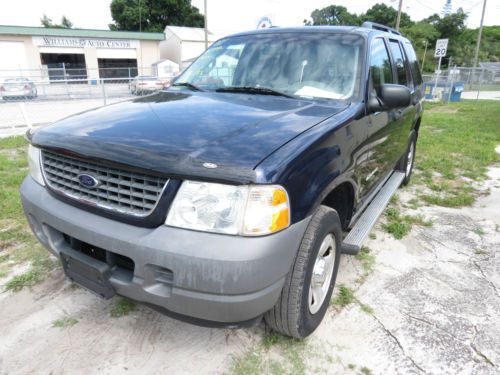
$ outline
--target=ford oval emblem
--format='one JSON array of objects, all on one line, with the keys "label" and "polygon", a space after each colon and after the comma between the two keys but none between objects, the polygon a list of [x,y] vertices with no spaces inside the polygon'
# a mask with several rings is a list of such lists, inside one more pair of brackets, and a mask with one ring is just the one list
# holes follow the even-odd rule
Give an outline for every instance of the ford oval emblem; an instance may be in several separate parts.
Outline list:
[{"label": "ford oval emblem", "polygon": [[210,163],[207,162],[203,163],[203,167],[207,168],[208,169],[214,169],[218,167],[218,165],[214,163]]},{"label": "ford oval emblem", "polygon": [[78,175],[78,178],[80,185],[86,188],[92,189],[96,188],[99,184],[99,182],[96,178],[91,175],[87,174],[82,174]]}]

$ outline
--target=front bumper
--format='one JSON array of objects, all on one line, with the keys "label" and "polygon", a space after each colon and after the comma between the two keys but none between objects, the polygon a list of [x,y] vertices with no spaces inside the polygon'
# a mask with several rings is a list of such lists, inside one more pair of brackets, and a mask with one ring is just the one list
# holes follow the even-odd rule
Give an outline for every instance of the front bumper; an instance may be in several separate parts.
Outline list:
[{"label": "front bumper", "polygon": [[[23,206],[32,230],[41,242],[56,256],[70,247],[64,236],[68,236],[116,254],[130,258],[134,261],[133,274],[126,278],[119,272],[110,274],[109,281],[116,293],[132,299],[162,308],[175,315],[190,317],[195,320],[215,322],[227,325],[252,320],[271,308],[279,297],[286,275],[290,269],[310,218],[305,219],[278,233],[262,237],[242,237],[199,232],[164,226],[152,229],[133,226],[96,215],[69,205],[55,198],[29,176],[24,181],[20,189]],[[170,277],[163,277],[168,270]]]}]

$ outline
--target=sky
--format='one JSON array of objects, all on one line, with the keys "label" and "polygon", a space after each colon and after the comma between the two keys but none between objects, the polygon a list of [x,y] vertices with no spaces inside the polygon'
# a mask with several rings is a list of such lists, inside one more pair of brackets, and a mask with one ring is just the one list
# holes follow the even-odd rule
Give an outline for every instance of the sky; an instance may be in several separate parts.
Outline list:
[{"label": "sky", "polygon": [[[398,0],[257,0],[208,0],[208,28],[218,34],[254,29],[262,16],[269,16],[275,26],[298,26],[303,24],[303,20],[310,17],[311,12],[317,8],[322,8],[329,5],[344,5],[351,13],[362,13],[378,1],[397,8]],[[40,19],[44,13],[58,23],[64,14],[79,28],[108,29],[108,24],[112,22],[109,6],[111,0],[14,0],[0,0],[0,25],[11,25],[40,26]],[[445,0],[403,0],[403,10],[411,16],[414,21],[442,11]],[[460,7],[469,13],[468,26],[473,28],[479,26],[483,0],[452,0],[453,11]],[[491,25],[500,24],[500,0],[488,0],[485,15],[485,25]],[[192,4],[198,7],[203,14],[203,0],[192,0]]]}]

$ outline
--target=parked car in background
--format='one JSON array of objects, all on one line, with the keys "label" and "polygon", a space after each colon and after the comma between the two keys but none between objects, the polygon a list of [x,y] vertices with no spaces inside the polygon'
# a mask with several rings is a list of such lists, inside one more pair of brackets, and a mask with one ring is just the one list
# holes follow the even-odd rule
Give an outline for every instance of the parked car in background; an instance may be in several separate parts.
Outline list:
[{"label": "parked car in background", "polygon": [[28,79],[23,77],[17,77],[5,79],[0,88],[0,94],[3,100],[24,98],[33,99],[37,97],[37,89],[34,83]]},{"label": "parked car in background", "polygon": [[164,88],[164,82],[157,77],[153,76],[137,76],[130,82],[129,87],[129,92],[134,95],[142,95],[160,90]]}]

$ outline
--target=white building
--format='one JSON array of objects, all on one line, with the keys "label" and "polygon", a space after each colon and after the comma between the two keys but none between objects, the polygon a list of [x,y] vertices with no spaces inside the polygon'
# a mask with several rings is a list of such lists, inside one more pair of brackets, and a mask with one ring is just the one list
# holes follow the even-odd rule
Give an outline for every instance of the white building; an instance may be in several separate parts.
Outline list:
[{"label": "white building", "polygon": [[[205,51],[205,30],[202,28],[198,28],[174,26],[167,26],[165,29],[165,40],[160,42],[160,55],[161,59],[168,59],[180,65],[184,61],[195,58]],[[208,32],[208,46],[218,39],[210,32]]]},{"label": "white building", "polygon": [[[53,79],[76,78],[117,78],[133,76],[139,74],[149,74],[149,66],[160,59],[159,52],[159,44],[164,38],[164,33],[153,33],[103,30],[79,29],[67,29],[0,25],[0,79],[15,76],[27,76],[33,79],[39,79],[48,78]],[[142,68],[147,68],[143,73]]]}]

